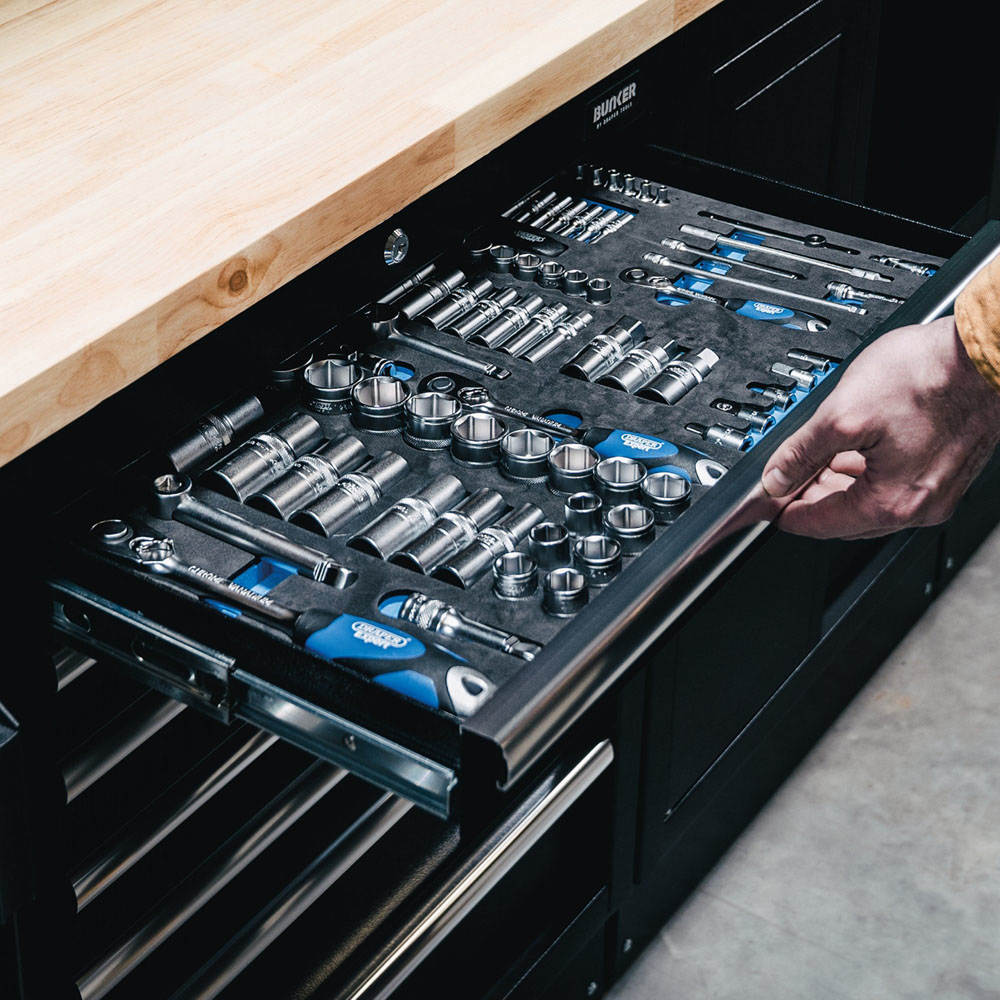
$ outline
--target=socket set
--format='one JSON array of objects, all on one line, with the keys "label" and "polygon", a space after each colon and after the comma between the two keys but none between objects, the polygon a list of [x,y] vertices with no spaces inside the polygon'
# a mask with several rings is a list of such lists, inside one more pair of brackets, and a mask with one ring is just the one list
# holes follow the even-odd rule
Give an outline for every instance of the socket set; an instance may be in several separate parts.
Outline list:
[{"label": "socket set", "polygon": [[763,439],[937,266],[900,248],[808,232],[793,224],[616,169],[578,165],[539,186],[440,258],[422,267],[261,375],[252,393],[226,402],[165,448],[140,510],[109,510],[88,535],[89,547],[227,616],[266,626],[315,660],[334,662],[421,704],[463,717],[472,714],[591,601],[600,599],[747,452]]}]

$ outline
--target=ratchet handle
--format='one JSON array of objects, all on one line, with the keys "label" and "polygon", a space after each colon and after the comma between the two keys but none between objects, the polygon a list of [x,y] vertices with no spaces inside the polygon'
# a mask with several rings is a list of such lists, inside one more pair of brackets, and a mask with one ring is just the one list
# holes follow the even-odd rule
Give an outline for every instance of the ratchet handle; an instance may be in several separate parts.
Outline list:
[{"label": "ratchet handle", "polygon": [[641,463],[651,470],[673,472],[693,483],[711,486],[727,471],[727,467],[701,452],[686,445],[678,445],[665,439],[626,430],[600,427],[591,427],[585,432],[580,440],[603,458],[610,457],[630,458]]}]

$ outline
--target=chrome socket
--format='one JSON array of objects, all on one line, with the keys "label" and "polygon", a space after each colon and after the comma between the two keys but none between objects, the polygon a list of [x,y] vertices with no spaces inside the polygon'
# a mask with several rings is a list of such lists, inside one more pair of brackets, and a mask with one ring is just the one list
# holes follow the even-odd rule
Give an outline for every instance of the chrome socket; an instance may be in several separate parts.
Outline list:
[{"label": "chrome socket", "polygon": [[534,524],[528,535],[529,551],[542,571],[570,564],[570,539],[569,532],[565,525],[552,522],[543,522]]},{"label": "chrome socket", "polygon": [[527,281],[534,281],[541,265],[541,257],[535,253],[523,252],[518,254],[514,261],[513,270],[513,274],[518,280]]},{"label": "chrome socket", "polygon": [[540,296],[532,294],[507,307],[500,316],[469,338],[468,342],[492,348],[496,348],[525,326],[544,304]]},{"label": "chrome socket", "polygon": [[344,475],[331,490],[306,507],[292,514],[288,521],[329,538],[339,528],[361,513],[377,504],[388,487],[408,472],[409,466],[404,457],[392,452],[385,452],[358,470]]},{"label": "chrome socket", "polygon": [[539,341],[530,348],[521,352],[516,356],[531,363],[536,363],[549,355],[559,348],[562,344],[576,337],[593,319],[593,315],[585,311],[569,317],[565,320],[556,324],[552,332]]},{"label": "chrome socket", "polygon": [[620,213],[616,210],[612,209],[603,210],[582,232],[575,236],[575,239],[581,242],[589,242],[592,238],[618,219]]},{"label": "chrome socket", "polygon": [[528,225],[532,228],[543,229],[548,225],[551,220],[560,215],[572,204],[572,197],[566,196],[550,206],[543,212],[529,221]]},{"label": "chrome socket", "polygon": [[591,586],[599,587],[608,584],[620,570],[622,563],[621,545],[616,539],[600,534],[593,534],[578,538],[574,546],[574,564],[583,572]]},{"label": "chrome socket", "polygon": [[206,459],[219,456],[228,448],[239,433],[264,415],[264,409],[259,399],[252,395],[240,399],[207,413],[188,431],[170,443],[165,450],[165,456],[171,468],[178,473],[186,473]]},{"label": "chrome socket", "polygon": [[290,391],[298,387],[300,377],[307,366],[315,360],[314,352],[308,349],[294,353],[281,361],[270,370],[265,388],[268,393],[281,393]]},{"label": "chrome socket", "polygon": [[588,208],[572,218],[568,224],[558,231],[557,236],[568,238],[573,238],[587,228],[604,210],[601,205],[591,204]]},{"label": "chrome socket", "polygon": [[466,491],[460,480],[453,475],[447,474],[436,478],[412,496],[402,498],[354,535],[347,543],[350,547],[382,559],[388,559],[418,537],[432,525],[436,518],[452,507],[465,497]]},{"label": "chrome socket", "polygon": [[670,523],[690,505],[691,484],[683,477],[674,473],[664,471],[651,473],[645,479],[640,488],[641,502],[652,510],[656,522],[662,524]]},{"label": "chrome socket", "polygon": [[481,412],[468,412],[456,419],[451,428],[451,453],[454,460],[461,465],[477,467],[495,464],[499,460],[500,443],[506,432],[506,427],[504,423],[490,414]]},{"label": "chrome socket", "polygon": [[523,329],[497,347],[500,352],[513,356],[517,356],[529,349],[541,340],[551,332],[555,324],[568,315],[570,309],[564,304],[560,303],[540,309]]},{"label": "chrome socket", "polygon": [[597,305],[609,304],[611,300],[611,283],[608,279],[600,277],[593,277],[587,282],[586,296],[589,303]]},{"label": "chrome socket", "polygon": [[609,191],[614,192],[621,191],[623,186],[622,181],[622,176],[620,171],[616,169],[610,169],[608,175],[607,187]]},{"label": "chrome socket", "polygon": [[396,431],[403,427],[404,419],[404,405],[410,394],[409,386],[401,380],[392,376],[376,376],[361,380],[353,390],[351,419],[353,424],[359,428],[378,433],[387,433]]},{"label": "chrome socket", "polygon": [[438,304],[429,309],[419,318],[437,329],[442,329],[469,309],[481,298],[493,290],[493,285],[489,278],[479,277],[458,288]]},{"label": "chrome socket", "polygon": [[564,519],[568,529],[573,536],[582,536],[598,534],[602,531],[603,523],[602,516],[603,502],[600,496],[591,492],[578,492],[568,497],[565,502],[564,509]]},{"label": "chrome socket", "polygon": [[544,226],[545,232],[556,233],[574,220],[579,215],[588,209],[589,202],[581,199],[573,203],[562,213],[555,217],[548,223]]},{"label": "chrome socket", "polygon": [[638,392],[638,396],[673,406],[705,379],[719,360],[718,355],[707,347],[693,355],[686,354],[682,357],[672,360],[661,373]]},{"label": "chrome socket", "polygon": [[560,289],[563,277],[567,270],[564,264],[557,261],[546,260],[540,267],[537,273],[536,280],[541,287],[551,289]]},{"label": "chrome socket", "polygon": [[534,504],[527,503],[505,515],[493,524],[478,532],[474,539],[457,556],[441,565],[434,573],[434,577],[467,590],[488,571],[496,559],[503,554],[512,552],[533,526],[538,524],[544,517],[543,511]]},{"label": "chrome socket", "polygon": [[534,559],[525,553],[514,551],[498,556],[493,563],[493,592],[496,597],[505,600],[517,600],[529,597],[537,590],[538,570]]},{"label": "chrome socket", "polygon": [[548,484],[553,493],[569,495],[586,490],[590,487],[599,458],[596,452],[591,448],[578,442],[563,442],[553,448],[548,459]]},{"label": "chrome socket", "polygon": [[573,378],[589,381],[595,381],[611,371],[628,353],[641,344],[645,337],[645,326],[641,321],[625,314],[595,337],[567,363],[560,368],[561,373]]},{"label": "chrome socket", "polygon": [[629,393],[636,393],[662,372],[676,354],[667,349],[672,347],[676,348],[676,341],[671,341],[666,348],[658,345],[644,345],[629,352],[624,359],[609,372],[598,380],[599,384]]},{"label": "chrome socket", "polygon": [[499,466],[501,473],[512,480],[526,482],[544,481],[547,477],[548,465],[548,457],[555,445],[554,439],[545,432],[528,428],[523,428],[507,432],[500,441],[499,450]]},{"label": "chrome socket", "polygon": [[455,397],[441,392],[429,391],[412,395],[406,399],[403,410],[404,416],[403,439],[414,448],[430,451],[444,449],[449,446],[452,425],[462,412],[461,403]]},{"label": "chrome socket", "polygon": [[606,507],[613,507],[622,504],[638,501],[641,486],[647,476],[647,468],[636,460],[624,457],[612,457],[600,460],[594,472],[594,490],[602,499]]},{"label": "chrome socket", "polygon": [[314,452],[297,459],[283,475],[263,489],[249,496],[246,501],[247,505],[280,518],[285,519],[331,489],[343,475],[362,466],[368,457],[363,443],[354,436],[344,435],[328,442]]},{"label": "chrome socket", "polygon": [[251,438],[208,472],[204,478],[205,483],[217,491],[242,502],[251,494],[259,490],[289,468],[298,456],[312,450],[323,440],[323,430],[315,419],[305,414],[295,414],[278,422],[269,429]]},{"label": "chrome socket", "polygon": [[562,286],[563,290],[567,295],[578,296],[585,296],[587,283],[589,279],[588,273],[580,269],[570,269],[565,272],[562,279]]},{"label": "chrome socket", "polygon": [[324,414],[343,413],[350,411],[353,390],[364,377],[361,367],[348,360],[325,358],[308,365],[303,371],[303,394],[307,406],[315,412]]},{"label": "chrome socket", "polygon": [[556,617],[572,617],[586,606],[589,598],[587,582],[583,573],[571,567],[561,567],[550,571],[543,577],[543,592],[542,607],[545,612]]},{"label": "chrome socket", "polygon": [[517,291],[511,287],[496,290],[477,302],[474,306],[444,329],[445,332],[466,340],[483,327],[502,314],[504,309],[514,303],[518,297]]},{"label": "chrome socket", "polygon": [[613,507],[606,511],[604,518],[606,532],[619,542],[623,556],[632,556],[637,554],[654,539],[654,514],[648,509],[640,505],[627,503]]},{"label": "chrome socket", "polygon": [[453,558],[474,540],[478,532],[498,518],[506,507],[504,499],[497,491],[487,488],[481,488],[466,498],[453,509],[445,512],[425,531],[410,543],[390,557],[390,562],[423,574],[429,574],[442,564]]},{"label": "chrome socket", "polygon": [[511,272],[514,261],[517,256],[517,251],[512,247],[505,245],[493,245],[487,253],[487,260],[489,269],[495,273],[501,273],[506,274]]},{"label": "chrome socket", "polygon": [[407,319],[412,319],[443,299],[465,282],[466,276],[463,271],[456,269],[443,275],[428,279],[396,300],[392,302],[393,310]]}]

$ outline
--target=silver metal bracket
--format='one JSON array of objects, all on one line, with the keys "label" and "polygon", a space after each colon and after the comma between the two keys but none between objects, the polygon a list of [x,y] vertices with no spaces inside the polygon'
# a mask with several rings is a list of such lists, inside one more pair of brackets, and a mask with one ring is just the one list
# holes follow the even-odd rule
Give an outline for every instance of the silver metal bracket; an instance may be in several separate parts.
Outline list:
[{"label": "silver metal bracket", "polygon": [[134,611],[125,608],[65,580],[50,581],[53,598],[52,622],[54,627],[73,646],[99,658],[110,658],[137,673],[148,686],[227,723],[231,716],[229,681],[235,662],[233,658],[167,628]]},{"label": "silver metal bracket", "polygon": [[451,795],[457,782],[455,771],[250,674],[236,669],[232,679],[240,686],[238,716],[278,735],[289,742],[407,799],[436,815],[446,819],[449,815]]}]

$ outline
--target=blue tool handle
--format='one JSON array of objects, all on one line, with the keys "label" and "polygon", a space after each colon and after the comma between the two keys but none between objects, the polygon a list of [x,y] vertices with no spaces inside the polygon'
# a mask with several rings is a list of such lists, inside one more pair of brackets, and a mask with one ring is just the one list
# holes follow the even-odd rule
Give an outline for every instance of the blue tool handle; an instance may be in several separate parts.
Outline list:
[{"label": "blue tool handle", "polygon": [[427,645],[415,636],[398,628],[350,614],[340,614],[311,609],[301,613],[295,625],[293,638],[307,649],[324,658],[354,669],[372,678],[375,682],[405,695],[432,708],[440,708],[458,715],[469,715],[492,693],[493,687],[483,677],[481,686],[476,680],[482,676],[463,664],[464,660],[438,646]]},{"label": "blue tool handle", "polygon": [[725,307],[739,315],[761,321],[773,323],[793,329],[811,332],[818,332],[828,328],[829,321],[817,315],[775,304],[757,300],[725,299]]},{"label": "blue tool handle", "polygon": [[589,446],[602,457],[621,457],[633,459],[640,462],[652,471],[672,471],[693,483],[709,486],[713,485],[728,468],[700,451],[685,445],[678,445],[665,439],[632,431],[591,426],[580,438],[581,442]]}]

